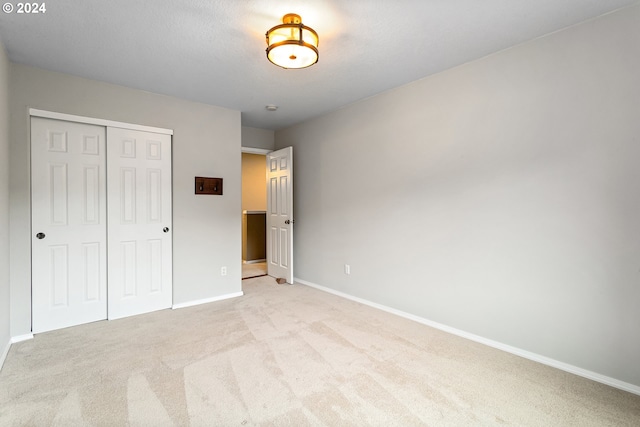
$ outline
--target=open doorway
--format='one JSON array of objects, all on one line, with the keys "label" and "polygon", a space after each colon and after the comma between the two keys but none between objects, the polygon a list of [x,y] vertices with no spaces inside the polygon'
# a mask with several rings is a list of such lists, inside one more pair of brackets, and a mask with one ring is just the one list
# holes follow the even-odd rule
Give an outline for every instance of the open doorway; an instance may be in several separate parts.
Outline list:
[{"label": "open doorway", "polygon": [[242,278],[245,279],[267,275],[266,233],[267,185],[266,155],[269,150],[253,150],[246,152],[243,148],[242,157]]}]

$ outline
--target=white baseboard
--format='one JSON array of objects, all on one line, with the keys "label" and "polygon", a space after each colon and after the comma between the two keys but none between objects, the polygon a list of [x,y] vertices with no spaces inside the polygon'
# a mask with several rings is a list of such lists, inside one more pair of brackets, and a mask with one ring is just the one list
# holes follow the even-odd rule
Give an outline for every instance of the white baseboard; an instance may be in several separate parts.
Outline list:
[{"label": "white baseboard", "polygon": [[11,346],[11,340],[9,340],[6,344],[4,349],[0,355],[0,370],[1,370],[3,366]]},{"label": "white baseboard", "polygon": [[9,351],[12,344],[31,339],[33,339],[33,334],[29,334],[13,337],[11,337],[9,341],[6,344],[4,349],[0,355],[0,370],[1,370],[3,366]]},{"label": "white baseboard", "polygon": [[394,314],[443,331],[528,359],[540,363],[601,383],[638,395],[640,395],[640,386],[629,383],[572,365],[544,356],[492,340],[430,320],[386,306],[357,297],[298,278],[293,278],[295,282],[327,292],[347,299],[352,300],[377,309]]},{"label": "white baseboard", "polygon": [[242,291],[238,292],[205,299],[197,300],[184,303],[176,304],[172,305],[172,309],[177,309],[189,307],[213,302],[233,298],[243,296],[243,292]]},{"label": "white baseboard", "polygon": [[33,332],[28,334],[20,335],[21,336],[16,336],[11,338],[11,343],[16,343],[29,340],[34,338]]}]

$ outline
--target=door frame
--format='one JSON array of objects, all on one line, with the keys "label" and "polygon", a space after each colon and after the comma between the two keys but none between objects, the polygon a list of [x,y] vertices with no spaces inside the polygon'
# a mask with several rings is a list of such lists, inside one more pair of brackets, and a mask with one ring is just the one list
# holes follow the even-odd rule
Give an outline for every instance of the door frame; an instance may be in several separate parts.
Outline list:
[{"label": "door frame", "polygon": [[[102,126],[106,128],[111,127],[127,129],[173,136],[174,131],[171,129],[148,126],[136,124],[76,115],[69,114],[50,111],[32,108],[28,108],[29,120],[33,117],[37,117],[72,122]],[[31,338],[33,335],[33,298],[30,292],[29,299],[29,306],[31,321]],[[28,129],[29,151],[29,158],[31,155],[31,127],[29,124]],[[29,239],[29,251],[32,258],[33,251],[31,237]],[[31,180],[31,171],[29,171],[29,183]],[[30,281],[34,279],[30,273]],[[33,230],[30,230],[30,237],[33,232]],[[34,285],[30,284],[31,288]]]},{"label": "door frame", "polygon": [[129,123],[95,118],[48,111],[39,109],[29,108],[29,117],[39,117],[88,124],[98,125],[108,127],[114,127],[163,134],[173,135],[173,129],[160,128]]},{"label": "door frame", "polygon": [[[241,146],[241,153],[254,154],[265,156],[276,150],[255,148],[251,147]],[[241,270],[244,265],[243,262],[243,258],[242,253],[240,257],[241,259]],[[241,216],[244,215],[244,212],[241,205],[240,214]],[[241,186],[241,197],[244,190]],[[266,195],[267,190],[266,185],[264,190]],[[241,234],[240,239],[243,240],[242,233]],[[265,242],[266,240],[266,229],[265,231]],[[242,164],[241,166],[241,174],[242,172]],[[265,172],[266,174],[266,167]]]},{"label": "door frame", "polygon": [[266,155],[276,150],[264,149],[263,149],[248,147],[243,147],[245,146],[241,147],[241,151],[242,153],[255,154]]},{"label": "door frame", "polygon": [[[265,149],[249,147],[241,146],[241,152],[243,153],[264,155],[265,157],[277,150],[275,149]],[[294,265],[293,256],[293,252],[291,255],[291,268],[293,269]],[[268,261],[269,247],[267,247],[267,270],[268,268]],[[292,273],[291,282],[292,284],[295,279]],[[266,187],[265,185],[265,192],[268,192],[268,182]],[[268,172],[265,166],[265,173],[269,173]],[[267,229],[265,234],[269,233]],[[265,236],[265,237],[266,240],[269,237]],[[293,177],[292,179],[292,185],[293,183]],[[242,239],[242,236],[239,237]],[[242,212],[242,210],[239,211]]]}]

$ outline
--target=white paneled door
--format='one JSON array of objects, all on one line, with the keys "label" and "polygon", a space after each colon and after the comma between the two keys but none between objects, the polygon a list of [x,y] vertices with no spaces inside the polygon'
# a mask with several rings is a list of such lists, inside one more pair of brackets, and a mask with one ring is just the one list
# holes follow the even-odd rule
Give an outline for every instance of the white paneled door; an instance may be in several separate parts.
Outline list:
[{"label": "white paneled door", "polygon": [[287,283],[293,283],[293,225],[294,221],[293,214],[293,179],[292,146],[270,153],[266,156],[267,166],[267,256],[268,274],[273,277],[286,279]]},{"label": "white paneled door", "polygon": [[31,121],[32,220],[32,282],[33,332],[43,332],[107,318],[106,218],[105,127],[33,117]]},{"label": "white paneled door", "polygon": [[172,307],[172,253],[171,170],[171,136],[147,132],[109,127],[107,131],[108,147],[107,157],[108,193],[108,270],[109,284],[108,289],[109,319],[113,319]]},{"label": "white paneled door", "polygon": [[37,333],[105,319],[113,319],[172,307],[171,135],[37,117],[31,117],[32,251],[32,331]]}]

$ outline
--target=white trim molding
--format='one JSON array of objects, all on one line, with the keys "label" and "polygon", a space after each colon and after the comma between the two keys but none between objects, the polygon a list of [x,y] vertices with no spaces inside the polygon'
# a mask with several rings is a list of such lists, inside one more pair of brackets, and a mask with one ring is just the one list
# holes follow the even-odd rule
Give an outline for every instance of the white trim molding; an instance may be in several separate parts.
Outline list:
[{"label": "white trim molding", "polygon": [[265,155],[270,153],[274,150],[263,149],[248,147],[241,147],[241,153],[258,154]]},{"label": "white trim molding", "polygon": [[1,370],[3,366],[9,351],[12,343],[10,339],[6,344],[4,349],[0,355],[0,370]]},{"label": "white trim molding", "polygon": [[23,335],[13,337],[7,342],[5,347],[0,356],[0,370],[1,370],[7,357],[12,344],[28,340],[33,339],[33,334],[32,333]]},{"label": "white trim molding", "polygon": [[171,309],[177,309],[189,307],[219,301],[232,298],[239,297],[244,295],[242,291],[234,293],[227,294],[215,297],[198,300],[173,305]]},{"label": "white trim molding", "polygon": [[430,320],[354,296],[323,286],[298,278],[294,278],[294,282],[304,285],[354,301],[431,327],[464,338],[537,362],[549,366],[604,384],[638,395],[640,395],[640,386],[629,383],[572,365],[544,356],[515,347],[492,340]]},{"label": "white trim molding", "polygon": [[13,344],[20,342],[29,340],[34,338],[34,335],[31,333],[27,334],[26,334],[18,336],[12,337],[11,342]]},{"label": "white trim molding", "polygon": [[91,124],[108,127],[120,128],[162,134],[173,135],[173,130],[121,122],[75,115],[53,112],[31,108],[29,108],[29,115],[32,116],[59,120],[70,121],[80,123]]}]

